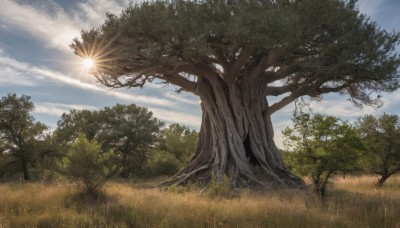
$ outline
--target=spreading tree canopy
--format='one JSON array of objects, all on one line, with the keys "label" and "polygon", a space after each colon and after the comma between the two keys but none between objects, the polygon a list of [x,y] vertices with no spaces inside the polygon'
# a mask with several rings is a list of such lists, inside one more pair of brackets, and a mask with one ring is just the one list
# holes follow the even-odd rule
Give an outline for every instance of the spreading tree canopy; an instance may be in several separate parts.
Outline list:
[{"label": "spreading tree canopy", "polygon": [[[110,87],[141,87],[150,82],[162,82],[175,85],[178,91],[186,91],[200,97],[203,114],[199,143],[189,164],[163,185],[186,183],[189,179],[209,184],[213,172],[218,182],[227,174],[233,186],[255,184],[268,185],[272,183],[293,186],[302,185],[302,180],[286,171],[275,143],[271,115],[301,97],[318,97],[327,93],[339,93],[346,96],[357,105],[381,105],[376,93],[395,91],[399,86],[398,68],[400,59],[393,51],[399,40],[399,33],[386,32],[357,10],[355,0],[204,0],[192,1],[172,0],[146,2],[130,6],[119,15],[108,14],[107,19],[100,27],[82,32],[81,39],[75,39],[71,46],[77,56],[94,58],[96,65],[92,73],[103,84]],[[254,170],[255,165],[262,169],[262,175],[256,176]],[[271,103],[269,97],[278,97],[277,101]]]}]

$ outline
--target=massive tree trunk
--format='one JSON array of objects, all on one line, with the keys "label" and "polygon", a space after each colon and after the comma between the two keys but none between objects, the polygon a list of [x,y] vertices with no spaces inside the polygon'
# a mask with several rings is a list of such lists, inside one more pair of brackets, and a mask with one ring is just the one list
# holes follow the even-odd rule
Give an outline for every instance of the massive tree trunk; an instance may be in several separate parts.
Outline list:
[{"label": "massive tree trunk", "polygon": [[273,140],[274,134],[269,108],[264,89],[260,88],[261,84],[257,85],[257,81],[244,81],[239,84],[235,83],[230,83],[216,77],[210,77],[209,80],[199,80],[196,93],[200,97],[203,114],[198,144],[190,163],[169,180],[165,182],[160,186],[167,186],[173,184],[182,184],[192,181],[206,185],[210,183],[213,175],[217,181],[221,181],[225,175],[229,177],[232,187],[255,185],[269,186],[273,184],[278,184],[288,186],[304,186],[303,181],[291,173],[284,167],[280,153]]}]

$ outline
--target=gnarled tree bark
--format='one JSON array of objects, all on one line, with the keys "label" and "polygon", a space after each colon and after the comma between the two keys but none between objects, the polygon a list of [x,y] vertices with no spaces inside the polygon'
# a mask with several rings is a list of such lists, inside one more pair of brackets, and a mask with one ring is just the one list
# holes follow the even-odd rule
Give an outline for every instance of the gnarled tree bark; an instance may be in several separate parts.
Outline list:
[{"label": "gnarled tree bark", "polygon": [[303,181],[298,177],[292,174],[285,168],[278,149],[273,140],[274,134],[269,106],[263,90],[255,82],[239,84],[226,82],[220,78],[210,76],[208,80],[204,78],[198,82],[198,86],[195,93],[200,97],[203,114],[199,140],[196,150],[189,164],[170,179],[159,186],[165,186],[176,184],[183,184],[189,181],[201,182],[206,185],[211,182],[211,177],[215,176],[216,181],[221,181],[225,174],[230,178],[232,187],[254,185],[268,186],[274,183],[294,187],[299,187],[304,185]]}]

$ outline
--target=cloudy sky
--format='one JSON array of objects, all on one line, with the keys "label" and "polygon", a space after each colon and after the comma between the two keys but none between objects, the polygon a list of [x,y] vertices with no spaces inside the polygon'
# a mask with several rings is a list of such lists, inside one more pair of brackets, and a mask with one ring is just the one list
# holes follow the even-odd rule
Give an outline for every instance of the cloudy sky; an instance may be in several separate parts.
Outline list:
[{"label": "cloudy sky", "polygon": [[[80,59],[73,55],[69,45],[74,37],[79,36],[80,30],[96,27],[103,22],[106,12],[118,14],[121,10],[127,7],[130,1],[126,0],[0,0],[0,97],[13,93],[30,95],[36,107],[34,114],[35,118],[54,129],[62,113],[67,112],[72,109],[99,109],[105,106],[112,106],[117,103],[128,104],[132,103],[149,108],[156,117],[168,123],[175,122],[182,123],[195,129],[199,128],[201,117],[199,101],[196,97],[184,93],[175,94],[173,88],[156,85],[150,85],[143,89],[110,89],[99,84],[82,69]],[[343,97],[333,96],[326,96],[324,100],[317,103],[313,101],[310,105],[314,112],[336,115],[352,121],[360,115],[381,113],[400,114],[400,91],[392,94],[384,94],[384,106],[378,110],[368,107],[361,109],[356,108]],[[400,0],[359,0],[359,9],[382,27],[388,30],[400,31]],[[293,104],[276,113],[274,117],[277,144],[282,145],[281,130],[291,123],[290,119],[293,109]]]}]

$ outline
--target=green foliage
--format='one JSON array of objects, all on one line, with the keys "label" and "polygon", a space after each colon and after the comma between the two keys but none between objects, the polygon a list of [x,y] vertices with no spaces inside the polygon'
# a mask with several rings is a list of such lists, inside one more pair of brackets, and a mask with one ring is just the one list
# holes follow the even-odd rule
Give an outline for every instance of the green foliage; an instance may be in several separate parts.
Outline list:
[{"label": "green foliage", "polygon": [[43,124],[35,121],[30,112],[34,110],[34,106],[29,96],[23,95],[19,97],[15,94],[9,94],[0,100],[0,157],[3,171],[0,170],[0,174],[7,175],[11,175],[18,171],[23,173],[25,181],[31,178],[29,171],[30,167],[41,155],[43,151],[40,144],[45,138],[44,132],[48,128]]},{"label": "green foliage", "polygon": [[93,52],[93,58],[100,58],[101,64],[94,73],[100,82],[108,86],[121,87],[141,87],[147,82],[153,82],[155,78],[180,86],[189,91],[194,92],[192,87],[182,82],[189,78],[174,75],[174,70],[185,72],[195,77],[202,77],[197,73],[207,67],[206,72],[212,71],[222,73],[213,66],[218,64],[226,68],[224,61],[235,63],[244,56],[251,55],[250,61],[243,66],[242,74],[251,71],[266,55],[275,61],[271,65],[265,64],[265,68],[280,66],[274,77],[290,86],[286,92],[297,91],[296,96],[307,96],[316,97],[321,93],[338,92],[349,95],[350,99],[357,104],[371,104],[380,105],[379,100],[370,97],[368,92],[393,91],[399,87],[398,67],[400,63],[400,59],[394,50],[400,38],[400,33],[390,33],[380,29],[376,24],[364,15],[360,14],[356,7],[356,1],[328,0],[312,0],[292,1],[284,0],[270,1],[254,0],[244,1],[212,0],[192,1],[174,0],[172,1],[152,1],[131,5],[118,16],[109,14],[104,24],[97,28],[82,32],[80,40],[76,38],[71,45],[76,55],[83,56]]},{"label": "green foliage", "polygon": [[400,121],[398,115],[392,115],[384,114],[377,117],[367,115],[359,119],[357,123],[357,131],[365,146],[365,149],[361,161],[364,170],[370,173],[377,174],[381,176],[377,184],[381,186],[390,176],[396,173],[400,170]]},{"label": "green foliage", "polygon": [[176,173],[181,168],[183,164],[172,154],[165,151],[159,151],[150,158],[147,165],[148,172],[153,175],[171,175]]},{"label": "green foliage", "polygon": [[149,158],[147,166],[148,172],[154,175],[170,175],[175,173],[180,170],[183,166],[187,164],[195,150],[198,138],[198,133],[194,130],[190,130],[187,126],[179,124],[171,124],[166,128],[161,131],[161,136],[158,148]]},{"label": "green foliage", "polygon": [[78,138],[80,133],[83,133],[87,139],[92,140],[96,138],[101,128],[101,122],[99,118],[99,114],[98,111],[82,110],[72,110],[68,113],[63,113],[60,120],[57,122],[58,127],[54,133],[57,137],[60,143],[64,144],[64,145],[74,141],[77,137]]},{"label": "green foliage", "polygon": [[90,141],[82,134],[80,134],[76,142],[71,147],[61,166],[61,173],[78,184],[78,186],[84,187],[86,193],[91,194],[97,194],[106,181],[114,175],[118,170],[117,162],[118,160],[112,151],[101,151],[101,145],[94,140]]},{"label": "green foliage", "polygon": [[124,105],[118,104],[112,107],[106,107],[98,111],[82,110],[81,111],[73,110],[69,114],[64,113],[61,120],[58,123],[58,127],[55,134],[59,141],[66,149],[78,137],[78,133],[82,132],[90,141],[95,140],[101,144],[101,148],[104,152],[112,149],[120,158],[120,175],[123,177],[129,177],[130,175],[142,171],[148,159],[148,154],[154,149],[155,145],[159,140],[160,129],[164,124],[152,116],[152,112],[148,111],[146,108],[137,106],[133,104],[129,105]]},{"label": "green foliage", "polygon": [[283,132],[285,139],[284,143],[288,152],[284,153],[284,157],[289,166],[294,172],[304,176],[311,176],[314,186],[315,191],[323,197],[325,193],[327,184],[329,179],[336,174],[351,172],[357,168],[357,161],[359,157],[359,151],[362,147],[361,142],[357,136],[356,132],[351,125],[335,117],[316,114],[314,115],[301,112],[294,114],[292,128],[286,128]]},{"label": "green foliage", "polygon": [[121,158],[121,167],[122,169],[120,175],[123,177],[128,177],[132,174],[143,169],[148,159],[149,153],[154,150],[155,147],[160,138],[160,129],[163,125],[163,122],[157,120],[147,108],[137,106],[133,104],[129,105],[124,105],[118,104],[110,108],[106,107],[99,111],[101,126],[101,132],[98,137],[98,141],[102,144],[102,148],[106,150],[113,149]]},{"label": "green foliage", "polygon": [[163,150],[174,155],[176,159],[177,159],[182,163],[187,163],[194,152],[196,148],[196,146],[198,139],[198,134],[195,130],[191,130],[186,126],[179,124],[172,124],[167,128],[162,131],[162,140],[160,148]]},{"label": "green foliage", "polygon": [[56,138],[54,134],[48,133],[43,136],[42,140],[39,141],[36,146],[36,150],[40,152],[40,156],[37,157],[34,163],[32,163],[31,170],[32,175],[36,180],[47,181],[53,181],[61,177],[57,171],[57,162],[63,159],[65,155],[64,151],[65,149],[59,143],[58,138]]}]

